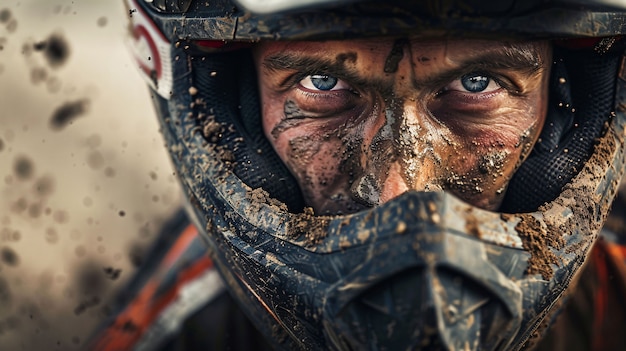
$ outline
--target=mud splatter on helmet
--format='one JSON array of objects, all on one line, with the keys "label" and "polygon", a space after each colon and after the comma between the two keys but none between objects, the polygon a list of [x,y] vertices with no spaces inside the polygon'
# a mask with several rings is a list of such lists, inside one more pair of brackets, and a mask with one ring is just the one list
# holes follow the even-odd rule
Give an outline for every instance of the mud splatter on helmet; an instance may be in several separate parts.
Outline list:
[{"label": "mud splatter on helmet", "polygon": [[[487,350],[520,349],[540,335],[582,266],[609,210],[624,169],[624,133],[626,94],[622,36],[626,31],[626,7],[618,0],[554,0],[481,2],[473,0],[433,1],[326,1],[128,0],[137,59],[150,84],[163,133],[188,200],[189,211],[208,243],[210,254],[233,295],[253,322],[280,349],[412,349],[427,348]],[[258,92],[249,46],[261,40],[344,39],[390,35],[498,36],[502,35],[555,40],[548,116],[538,143],[512,179],[500,212],[485,211],[470,205],[445,192],[409,192],[382,205],[350,215],[316,216],[304,206],[298,185],[262,134]]]}]

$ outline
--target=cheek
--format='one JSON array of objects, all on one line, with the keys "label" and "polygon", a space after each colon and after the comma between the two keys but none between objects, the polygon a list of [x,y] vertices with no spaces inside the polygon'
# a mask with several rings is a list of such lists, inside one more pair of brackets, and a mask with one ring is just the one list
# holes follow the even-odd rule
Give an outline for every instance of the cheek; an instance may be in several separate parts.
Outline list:
[{"label": "cheek", "polygon": [[457,126],[455,134],[462,140],[460,149],[453,151],[448,167],[450,171],[445,181],[446,187],[457,196],[474,205],[491,210],[497,209],[500,205],[509,181],[519,166],[528,155],[539,135],[545,119],[546,108],[545,100],[539,95],[528,99],[514,108],[499,111],[500,115],[492,125],[473,124],[464,126]]},{"label": "cheek", "polygon": [[359,115],[358,111],[338,114],[332,118],[321,118],[302,108],[288,94],[275,99],[267,95],[263,96],[263,128],[266,136],[283,162],[298,181],[306,203],[314,208],[317,213],[337,213],[348,210],[355,211],[359,209],[349,201],[348,188],[352,181],[350,169],[350,163],[358,158],[357,146],[351,141],[358,140],[363,128],[357,122]]}]

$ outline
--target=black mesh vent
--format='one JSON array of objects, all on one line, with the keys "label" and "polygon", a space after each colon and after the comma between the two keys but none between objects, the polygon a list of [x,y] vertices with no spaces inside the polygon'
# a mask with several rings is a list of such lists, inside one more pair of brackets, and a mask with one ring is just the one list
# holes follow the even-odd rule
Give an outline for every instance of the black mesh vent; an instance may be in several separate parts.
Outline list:
[{"label": "black mesh vent", "polygon": [[261,115],[256,74],[250,53],[242,50],[233,52],[214,54],[207,56],[201,54],[190,57],[192,68],[192,86],[197,89],[195,112],[204,127],[209,120],[221,123],[221,130],[215,131],[220,137],[209,141],[225,148],[233,153],[233,171],[241,180],[254,189],[261,188],[268,192],[271,196],[285,203],[293,211],[300,211],[303,207],[303,200],[297,183],[264,136],[261,124]]},{"label": "black mesh vent", "polygon": [[535,211],[541,205],[558,197],[564,187],[582,168],[593,152],[595,142],[602,134],[605,122],[608,121],[614,108],[615,85],[620,54],[616,53],[601,55],[593,51],[570,51],[562,49],[555,49],[554,56],[555,63],[551,75],[549,104],[547,118],[539,140],[527,160],[523,163],[510,182],[501,211],[510,213]]}]

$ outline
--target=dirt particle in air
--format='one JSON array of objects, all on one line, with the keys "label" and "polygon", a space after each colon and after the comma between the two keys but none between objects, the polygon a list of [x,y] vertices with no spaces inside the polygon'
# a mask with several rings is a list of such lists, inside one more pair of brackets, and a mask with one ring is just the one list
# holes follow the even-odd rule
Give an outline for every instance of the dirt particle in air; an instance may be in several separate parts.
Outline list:
[{"label": "dirt particle in air", "polygon": [[146,247],[138,242],[133,242],[135,243],[132,243],[128,251],[128,256],[129,260],[134,267],[139,267],[143,264],[146,254]]},{"label": "dirt particle in air", "polygon": [[111,178],[115,177],[116,173],[115,169],[111,167],[107,167],[104,169],[104,173],[106,177]]},{"label": "dirt particle in air", "polygon": [[34,165],[31,159],[24,155],[20,155],[15,158],[14,164],[14,173],[18,179],[22,180],[26,180],[30,179],[34,175],[35,171]]},{"label": "dirt particle in air", "polygon": [[79,293],[88,296],[99,294],[105,289],[106,282],[104,274],[102,274],[102,266],[93,261],[92,261],[78,267],[76,274],[73,276],[77,279],[75,282]]},{"label": "dirt particle in air", "polygon": [[105,267],[107,268],[103,268],[103,270],[108,279],[114,280],[118,279],[120,277],[122,270],[120,269],[116,269],[112,267]]},{"label": "dirt particle in air", "polygon": [[0,10],[0,23],[7,23],[12,17],[11,11],[7,8],[3,8],[5,9]]},{"label": "dirt particle in air", "polygon": [[6,265],[14,267],[18,265],[19,265],[19,256],[12,248],[4,246],[0,251],[0,255],[1,259]]},{"label": "dirt particle in air", "polygon": [[53,219],[56,223],[61,224],[67,223],[69,220],[69,215],[67,211],[63,210],[55,210],[53,214]]},{"label": "dirt particle in air", "polygon": [[74,312],[75,315],[79,315],[83,313],[88,309],[92,307],[96,306],[100,304],[100,299],[98,296],[94,296],[91,298],[81,302],[78,306],[75,307]]},{"label": "dirt particle in air", "polygon": [[61,90],[62,84],[60,80],[56,77],[50,77],[46,82],[47,91],[53,94],[58,92]]},{"label": "dirt particle in air", "polygon": [[93,134],[91,135],[85,139],[84,143],[87,147],[91,149],[95,149],[101,146],[102,144],[102,137],[98,134]]},{"label": "dirt particle in air", "polygon": [[63,65],[67,60],[70,54],[70,48],[69,44],[65,38],[59,33],[54,33],[45,40],[41,42],[34,44],[33,48],[37,51],[42,51],[47,61],[49,66],[54,69],[59,67]]},{"label": "dirt particle in air", "polygon": [[6,25],[6,28],[9,33],[13,33],[16,31],[18,23],[16,19],[14,18],[10,18],[12,19],[9,19]]},{"label": "dirt particle in air", "polygon": [[12,296],[9,284],[8,283],[5,278],[1,277],[0,278],[0,302],[3,306],[7,306],[7,304],[11,302]]},{"label": "dirt particle in air", "polygon": [[102,168],[104,165],[105,161],[103,156],[100,151],[96,150],[94,150],[87,155],[87,164],[90,168],[94,170],[98,170]]},{"label": "dirt particle in air", "polygon": [[59,238],[59,236],[57,232],[54,228],[50,227],[46,229],[45,235],[45,239],[47,243],[51,244],[55,244],[58,242]]},{"label": "dirt particle in air", "polygon": [[42,212],[42,207],[41,203],[31,203],[28,210],[28,213],[31,218],[39,218]]},{"label": "dirt particle in air", "polygon": [[121,210],[122,211],[118,211],[120,212],[118,213],[120,217],[124,217],[126,215],[125,211]]},{"label": "dirt particle in air", "polygon": [[72,124],[75,119],[86,113],[89,104],[89,100],[85,99],[81,99],[76,101],[71,102],[67,102],[62,105],[55,110],[50,120],[50,128],[55,131],[63,130],[68,124]]},{"label": "dirt particle in air", "polygon": [[45,68],[41,67],[35,67],[31,69],[31,82],[35,85],[37,85],[47,80],[47,71]]},{"label": "dirt particle in air", "polygon": [[4,150],[4,142],[1,138],[0,141],[0,152]]},{"label": "dirt particle in air", "polygon": [[102,16],[97,19],[97,25],[100,27],[105,27],[107,25],[108,21],[107,17]]},{"label": "dirt particle in air", "polygon": [[24,197],[20,197],[19,199],[14,202],[11,206],[11,210],[16,213],[20,213],[27,209],[28,207],[28,203]]},{"label": "dirt particle in air", "polygon": [[34,189],[36,194],[41,197],[45,197],[50,195],[54,192],[55,188],[55,182],[53,177],[49,175],[46,175],[41,177],[36,181],[34,185]]}]

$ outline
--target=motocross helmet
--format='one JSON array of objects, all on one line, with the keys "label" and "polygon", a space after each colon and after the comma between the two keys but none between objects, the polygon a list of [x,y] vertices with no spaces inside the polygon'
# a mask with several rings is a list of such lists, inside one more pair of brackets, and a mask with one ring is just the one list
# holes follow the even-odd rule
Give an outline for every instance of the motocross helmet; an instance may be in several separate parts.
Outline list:
[{"label": "motocross helmet", "polygon": [[[626,86],[621,35],[626,32],[626,6],[619,0],[510,0],[491,2],[472,0],[433,1],[290,0],[127,0],[137,58],[149,84],[164,137],[188,202],[189,212],[208,244],[209,252],[231,293],[250,319],[277,349],[412,349],[517,350],[528,346],[543,333],[585,261],[607,215],[624,169],[624,125],[626,121]],[[263,135],[256,75],[249,46],[264,40],[321,40],[410,35],[495,36],[502,35],[554,40],[554,56],[547,116],[539,141],[511,179],[500,211],[479,209],[444,191],[427,192],[409,191],[386,203],[347,215],[318,216],[303,202],[299,186]]]}]

